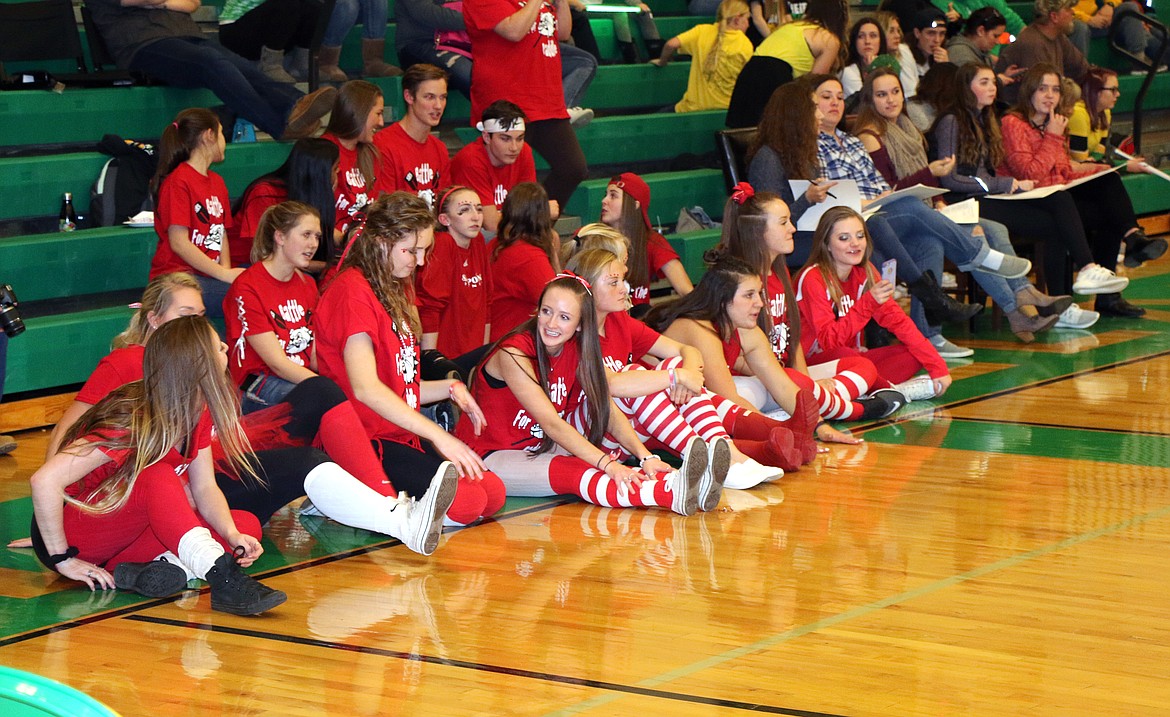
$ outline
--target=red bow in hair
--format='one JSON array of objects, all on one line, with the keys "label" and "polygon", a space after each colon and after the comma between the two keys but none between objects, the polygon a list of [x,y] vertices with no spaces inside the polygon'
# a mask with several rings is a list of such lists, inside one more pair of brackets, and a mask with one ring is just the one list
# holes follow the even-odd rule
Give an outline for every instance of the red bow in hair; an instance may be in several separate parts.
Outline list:
[{"label": "red bow in hair", "polygon": [[731,197],[737,204],[741,206],[748,200],[753,197],[755,193],[753,187],[747,182],[739,182],[734,188]]},{"label": "red bow in hair", "polygon": [[575,280],[583,286],[590,295],[592,295],[591,288],[591,284],[583,277],[573,272],[567,270],[563,270],[554,277],[553,281],[565,278],[570,278]]}]

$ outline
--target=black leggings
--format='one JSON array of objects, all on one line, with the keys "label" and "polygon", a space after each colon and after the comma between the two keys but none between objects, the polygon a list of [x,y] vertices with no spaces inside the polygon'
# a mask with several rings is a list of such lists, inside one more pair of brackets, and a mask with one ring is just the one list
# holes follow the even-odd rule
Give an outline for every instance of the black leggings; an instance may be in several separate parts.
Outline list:
[{"label": "black leggings", "polygon": [[444,461],[426,442],[422,451],[408,445],[388,440],[373,440],[374,451],[380,455],[385,472],[398,492],[412,496],[421,497],[429,487],[433,478]]},{"label": "black leggings", "polygon": [[262,46],[277,50],[289,50],[295,47],[309,48],[321,9],[321,4],[312,0],[269,0],[242,15],[235,22],[219,26],[219,40],[222,45],[240,56],[253,61],[260,59]]},{"label": "black leggings", "polygon": [[771,95],[779,87],[794,80],[792,67],[786,61],[776,58],[764,56],[753,56],[745,65],[738,76],[730,98],[725,124],[730,128],[754,127],[758,125]]},{"label": "black leggings", "polygon": [[1114,172],[1068,190],[1075,203],[1084,226],[1089,235],[1094,261],[1108,269],[1114,269],[1121,244],[1126,233],[1138,226],[1132,202],[1118,174]]},{"label": "black leggings", "polygon": [[216,472],[216,481],[224,495],[230,508],[249,512],[256,516],[262,525],[268,522],[272,515],[290,502],[304,495],[304,479],[310,471],[331,459],[323,452],[312,447],[295,447],[257,451],[254,455],[257,462],[257,472],[264,483],[260,484],[251,478],[237,479],[224,473]]},{"label": "black leggings", "polygon": [[575,189],[588,175],[588,164],[568,119],[552,119],[529,122],[526,127],[526,142],[547,161],[551,170],[544,180],[543,185],[550,199],[557,201],[563,211]]},{"label": "black leggings", "polygon": [[[979,202],[981,216],[1006,225],[1011,235],[1029,237],[1045,243],[1049,250],[1044,252],[1044,269],[1048,294],[1071,294],[1072,277],[1068,271],[1066,254],[1071,257],[1076,270],[1096,260],[1097,252],[1090,248],[1089,240],[1075,201],[1068,191],[1059,191],[1044,198],[1024,200],[983,200]],[[1113,246],[1113,259],[1106,262],[1097,262],[1109,269],[1116,263],[1117,245]]]}]

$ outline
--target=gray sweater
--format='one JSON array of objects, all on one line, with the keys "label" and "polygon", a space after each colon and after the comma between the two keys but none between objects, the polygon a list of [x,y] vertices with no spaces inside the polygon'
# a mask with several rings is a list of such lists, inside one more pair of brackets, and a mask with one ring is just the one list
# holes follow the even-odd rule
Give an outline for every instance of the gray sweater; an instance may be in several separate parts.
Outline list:
[{"label": "gray sweater", "polygon": [[[953,192],[969,195],[1011,193],[1013,178],[1009,176],[998,176],[986,167],[988,158],[984,155],[978,167],[960,166],[956,160],[955,170],[939,179],[941,186]],[[938,157],[958,156],[957,122],[955,116],[948,114],[939,119],[935,127],[934,139]],[[986,184],[987,190],[973,177],[972,173]]]}]

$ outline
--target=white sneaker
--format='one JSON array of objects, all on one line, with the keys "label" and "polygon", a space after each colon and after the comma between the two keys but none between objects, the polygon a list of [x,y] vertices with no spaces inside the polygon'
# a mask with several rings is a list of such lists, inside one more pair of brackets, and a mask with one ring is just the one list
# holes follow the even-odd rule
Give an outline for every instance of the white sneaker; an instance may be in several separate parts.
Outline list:
[{"label": "white sneaker", "polygon": [[927,400],[935,396],[935,387],[934,380],[930,377],[926,375],[920,375],[899,384],[894,385],[893,388],[903,395],[907,401],[920,401]]},{"label": "white sneaker", "polygon": [[451,462],[445,461],[441,465],[427,490],[420,499],[414,501],[401,492],[397,498],[386,498],[396,530],[391,533],[412,551],[428,556],[437,548],[443,525],[443,520],[455,497],[458,481],[458,471]]},{"label": "white sneaker", "polygon": [[937,351],[940,356],[945,359],[952,358],[964,358],[974,355],[974,350],[954,344],[939,333],[929,338],[930,343]]},{"label": "white sneaker", "polygon": [[1054,328],[1086,329],[1094,325],[1101,316],[1098,312],[1083,309],[1074,303],[1061,313],[1057,321],[1054,325]]},{"label": "white sneaker", "polygon": [[730,467],[731,456],[729,439],[725,437],[718,437],[709,444],[703,444],[701,439],[697,440],[707,453],[706,469],[699,487],[699,509],[703,511],[713,510],[718,506],[723,489]]},{"label": "white sneaker", "polygon": [[697,512],[699,503],[699,486],[706,469],[705,462],[700,470],[683,470],[673,471],[664,478],[666,489],[672,493],[671,510],[681,515],[689,516]]},{"label": "white sneaker", "polygon": [[781,468],[764,466],[753,459],[749,458],[743,462],[730,465],[724,483],[724,488],[739,490],[746,490],[766,482],[781,479],[785,473]]},{"label": "white sneaker", "polygon": [[[694,479],[696,486],[697,508],[701,508],[704,503],[704,497],[713,487],[709,468],[708,447],[699,436],[695,435],[689,440],[681,454],[682,462],[679,472],[688,484],[692,482],[692,475],[698,476]],[[715,500],[718,501],[718,488]]]},{"label": "white sneaker", "polygon": [[1119,277],[1113,272],[1095,263],[1084,266],[1078,274],[1072,288],[1075,294],[1089,295],[1120,292],[1128,286],[1129,278]]},{"label": "white sneaker", "polygon": [[305,497],[297,509],[297,513],[300,515],[326,518],[325,514],[318,509],[312,502],[310,498]]},{"label": "white sneaker", "polygon": [[582,128],[588,125],[593,119],[595,114],[592,109],[576,106],[567,108],[571,126],[578,128]]}]

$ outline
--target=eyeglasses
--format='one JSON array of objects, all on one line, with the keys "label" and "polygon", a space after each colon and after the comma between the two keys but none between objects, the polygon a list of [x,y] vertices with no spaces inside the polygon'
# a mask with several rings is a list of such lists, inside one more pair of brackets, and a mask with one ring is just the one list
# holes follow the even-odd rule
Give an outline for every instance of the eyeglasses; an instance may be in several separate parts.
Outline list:
[{"label": "eyeglasses", "polygon": [[1110,92],[1116,95],[1120,95],[1120,91],[1119,87],[1102,87],[1102,91]]}]

